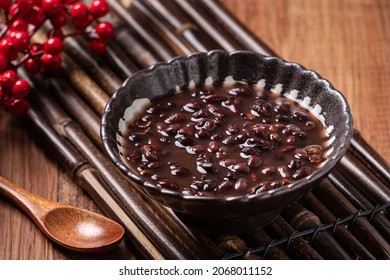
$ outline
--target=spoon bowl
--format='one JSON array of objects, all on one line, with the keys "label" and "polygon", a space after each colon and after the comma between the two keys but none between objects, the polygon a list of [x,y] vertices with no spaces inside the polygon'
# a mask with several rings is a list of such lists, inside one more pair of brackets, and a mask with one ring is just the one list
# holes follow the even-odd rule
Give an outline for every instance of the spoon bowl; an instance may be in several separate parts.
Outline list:
[{"label": "spoon bowl", "polygon": [[[120,225],[115,223],[111,220],[95,213],[77,208],[66,206],[56,208],[47,213],[43,222],[43,226],[46,228],[47,234],[53,240],[64,247],[77,251],[90,252],[101,252],[108,251],[116,247],[121,240],[124,233],[123,229]],[[64,232],[68,233],[65,236]]]},{"label": "spoon bowl", "polygon": [[48,200],[34,194],[28,192],[12,183],[0,176],[0,193],[12,201],[31,217],[44,234],[56,243],[68,249],[75,251],[89,253],[99,253],[106,252],[115,248],[121,241],[124,234],[124,230],[122,226],[114,221],[96,213],[74,207]]}]

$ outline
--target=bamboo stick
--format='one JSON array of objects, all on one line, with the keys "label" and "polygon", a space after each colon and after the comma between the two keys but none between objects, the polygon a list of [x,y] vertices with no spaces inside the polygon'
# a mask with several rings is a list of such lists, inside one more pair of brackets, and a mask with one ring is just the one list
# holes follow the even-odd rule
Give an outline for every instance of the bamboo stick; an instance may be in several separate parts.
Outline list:
[{"label": "bamboo stick", "polygon": [[[291,257],[295,259],[323,259],[309,244],[309,243],[305,241],[302,237],[297,237],[292,239],[289,243],[287,249],[286,247],[287,254]],[[283,238],[290,235],[296,231],[280,216],[278,216],[268,225],[264,228],[269,234],[275,238]]]},{"label": "bamboo stick", "polygon": [[175,54],[165,46],[157,42],[156,37],[158,38],[157,34],[151,35],[150,29],[148,33],[145,25],[141,25],[140,23],[134,15],[127,12],[127,10],[123,7],[121,3],[115,0],[109,0],[107,1],[111,8],[113,12],[117,14],[124,24],[133,29],[152,49],[156,51],[159,56],[160,60],[169,60]]},{"label": "bamboo stick", "polygon": [[245,242],[235,234],[219,234],[214,236],[214,239],[217,245],[220,249],[222,252],[231,253],[240,252],[244,252],[249,249],[248,248]]},{"label": "bamboo stick", "polygon": [[83,98],[87,100],[90,105],[97,114],[102,115],[104,111],[105,106],[109,99],[108,95],[88,76],[83,74],[84,72],[69,56],[64,53],[62,56],[63,60],[63,68],[62,73],[69,81],[74,88],[81,94]]},{"label": "bamboo stick", "polygon": [[[295,202],[282,212],[282,215],[291,226],[295,229],[301,231],[308,229],[320,227],[321,221],[315,214],[308,210],[303,207],[299,202]],[[310,243],[313,247],[323,258],[328,259],[352,259],[349,255],[339,244],[332,236],[328,231],[322,231],[317,233],[314,237],[312,237]]]},{"label": "bamboo stick", "polygon": [[[272,239],[268,233],[263,230],[265,229],[258,229],[253,232],[247,233],[245,233],[240,235],[243,240],[245,240],[248,246],[253,248],[254,247],[259,247],[264,246],[268,244],[272,241]],[[287,260],[290,259],[283,249],[278,246],[274,246],[270,248],[269,249],[266,256],[263,256],[263,259]]]},{"label": "bamboo stick", "polygon": [[342,174],[348,174],[349,179],[354,182],[355,187],[359,188],[371,201],[377,204],[385,203],[390,201],[390,189],[372,173],[364,171],[364,166],[361,162],[354,159],[351,153],[347,152],[338,164],[338,168]]},{"label": "bamboo stick", "polygon": [[173,51],[175,55],[185,55],[195,51],[195,48],[185,42],[183,42],[177,38],[177,34],[176,34],[168,27],[163,24],[159,18],[154,15],[151,11],[145,8],[143,1],[132,1],[132,5],[135,11],[140,14],[148,20],[154,23],[150,25],[154,30],[154,31],[162,36],[164,40],[167,44]]},{"label": "bamboo stick", "polygon": [[106,63],[101,61],[96,56],[92,56],[88,51],[88,46],[86,42],[80,38],[69,37],[64,40],[64,49],[69,56],[74,60],[72,61],[77,61],[77,64],[82,66],[83,70],[93,77],[97,84],[107,93],[111,95],[121,86],[122,82],[113,72]]},{"label": "bamboo stick", "polygon": [[108,46],[106,52],[103,56],[103,58],[107,63],[113,70],[118,77],[122,82],[133,74],[139,69],[134,63],[120,47],[112,41],[108,41]]},{"label": "bamboo stick", "polygon": [[[375,207],[375,205],[370,201],[356,188],[355,189],[355,184],[347,179],[348,174],[341,174],[341,172],[335,169],[328,177],[334,186],[346,197],[352,202],[357,209],[367,210]],[[386,240],[390,240],[390,222],[388,218],[382,213],[378,213],[369,220],[378,230]]]},{"label": "bamboo stick", "polygon": [[141,68],[145,68],[151,65],[158,63],[161,59],[157,57],[157,56],[147,49],[139,39],[131,34],[126,27],[122,26],[118,28],[117,27],[114,39],[115,41],[120,47],[133,61],[137,61],[137,67]]},{"label": "bamboo stick", "polygon": [[[335,237],[343,246],[347,250],[351,256],[354,256],[354,259],[376,259],[357,238],[344,226],[337,226],[332,233]],[[336,221],[336,217],[333,214],[315,195],[310,192],[301,199],[300,202],[313,212],[317,214],[324,223],[333,223]]]},{"label": "bamboo stick", "polygon": [[[49,79],[45,79],[42,77],[37,75],[35,76],[29,77],[33,84],[39,85],[40,90],[44,89],[52,94],[62,106],[62,109],[66,111],[70,116],[72,118],[77,121],[84,131],[88,136],[97,146],[101,146],[100,129],[100,119],[96,113],[80,98],[74,90],[69,84],[69,83],[60,77],[52,77]],[[55,112],[53,110],[53,115]]]},{"label": "bamboo stick", "polygon": [[188,44],[192,46],[195,51],[207,52],[209,50],[217,48],[217,44],[213,42],[208,38],[207,39],[200,35],[199,29],[197,27],[193,22],[191,22],[186,18],[181,17],[182,11],[177,9],[173,3],[169,2],[162,3],[161,1],[149,0],[145,1],[135,1],[151,10],[154,14],[162,19],[171,29],[175,31],[176,36]]},{"label": "bamboo stick", "polygon": [[[375,228],[370,224],[366,218],[357,218],[354,224],[349,227],[352,233],[364,244],[366,244],[366,248],[376,257],[380,259],[390,259],[390,245]],[[322,183],[317,186],[313,191],[316,196],[321,199],[322,202],[328,206],[335,216],[342,217],[352,214],[357,213],[357,209],[330,183],[328,179],[325,179]]]},{"label": "bamboo stick", "polygon": [[[269,48],[265,43],[258,38],[252,33],[243,25],[228,11],[216,0],[200,0],[201,6],[203,6],[203,10],[209,13],[209,18],[215,19],[215,20],[219,25],[224,27],[225,32],[227,33],[239,43],[243,49],[247,49],[263,54],[268,55],[277,56],[274,51]],[[210,37],[216,36],[211,32]]]},{"label": "bamboo stick", "polygon": [[77,94],[66,81],[60,78],[52,78],[46,81],[47,87],[71,117],[76,120],[83,129],[83,130],[88,136],[96,145],[98,148],[101,144],[100,131],[100,119],[96,113],[88,106],[85,103]]},{"label": "bamboo stick", "polygon": [[353,155],[369,169],[390,189],[390,167],[389,163],[384,160],[383,157],[368,144],[361,135],[359,131],[355,130],[354,135],[351,142],[350,150]]},{"label": "bamboo stick", "polygon": [[205,32],[219,44],[224,50],[229,51],[233,51],[239,49],[239,45],[225,39],[223,35],[223,31],[216,25],[212,24],[208,21],[206,21],[202,15],[197,7],[197,3],[194,1],[178,0],[174,0],[176,4],[182,8],[186,13],[189,16],[201,27],[204,32]]}]

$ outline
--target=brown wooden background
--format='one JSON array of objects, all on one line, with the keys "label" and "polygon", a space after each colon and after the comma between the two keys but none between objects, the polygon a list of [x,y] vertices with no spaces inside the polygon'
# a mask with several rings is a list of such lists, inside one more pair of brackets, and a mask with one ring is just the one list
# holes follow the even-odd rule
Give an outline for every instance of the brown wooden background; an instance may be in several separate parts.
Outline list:
[{"label": "brown wooden background", "polygon": [[[336,88],[343,92],[351,106],[356,127],[367,141],[389,162],[390,159],[390,0],[263,0],[223,0],[222,2],[252,31],[261,38],[279,55],[287,60],[298,62],[311,69],[315,70],[333,83]],[[4,112],[0,112],[0,175],[20,185],[33,192],[51,199],[99,212],[97,207],[81,189],[71,182],[69,178],[47,152],[23,121],[14,118]],[[112,259],[133,258],[132,250],[126,241],[115,251],[102,255],[86,255],[73,253],[55,245],[45,238],[27,216],[7,202],[0,198],[0,259]]]}]

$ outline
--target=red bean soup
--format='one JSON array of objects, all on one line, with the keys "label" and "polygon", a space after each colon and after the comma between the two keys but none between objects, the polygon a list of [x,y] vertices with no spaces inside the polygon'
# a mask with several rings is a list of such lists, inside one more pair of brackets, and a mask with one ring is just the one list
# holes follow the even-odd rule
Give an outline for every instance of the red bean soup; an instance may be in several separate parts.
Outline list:
[{"label": "red bean soup", "polygon": [[325,157],[326,133],[324,126],[311,111],[290,99],[270,91],[243,83],[236,83],[229,86],[205,86],[186,90],[152,100],[149,107],[139,113],[127,123],[123,146],[123,157],[130,168],[157,186],[193,196],[221,196],[225,197],[258,194],[287,186],[293,182],[310,175],[314,171],[319,168]]}]

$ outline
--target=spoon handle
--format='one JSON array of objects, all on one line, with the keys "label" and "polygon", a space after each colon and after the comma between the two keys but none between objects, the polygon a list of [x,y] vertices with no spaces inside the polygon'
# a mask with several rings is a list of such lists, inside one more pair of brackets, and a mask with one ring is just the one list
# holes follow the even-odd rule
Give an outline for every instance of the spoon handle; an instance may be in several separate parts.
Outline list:
[{"label": "spoon handle", "polygon": [[21,188],[15,184],[0,176],[0,194],[7,198],[13,202],[32,218],[32,219],[36,221],[40,221],[48,210],[52,209],[56,203],[48,200],[44,198],[33,194]]}]

